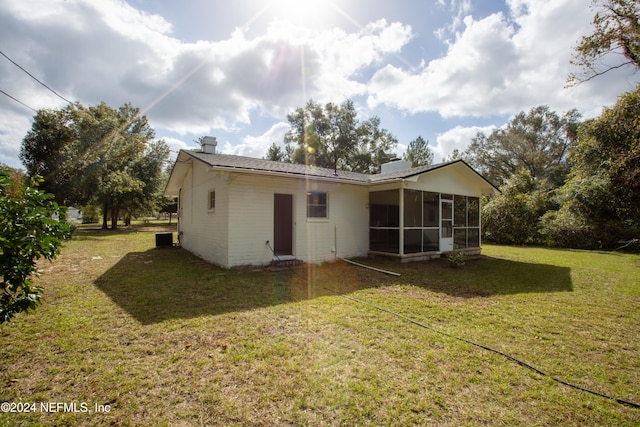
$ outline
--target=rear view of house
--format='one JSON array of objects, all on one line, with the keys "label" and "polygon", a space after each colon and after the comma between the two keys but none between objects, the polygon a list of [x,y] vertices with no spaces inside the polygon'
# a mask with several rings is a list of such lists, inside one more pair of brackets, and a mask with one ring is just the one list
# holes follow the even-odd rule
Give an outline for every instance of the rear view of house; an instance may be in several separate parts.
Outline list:
[{"label": "rear view of house", "polygon": [[178,233],[181,246],[208,261],[226,268],[243,265],[267,265],[275,259],[296,259],[311,263],[368,255],[372,253],[388,255],[405,260],[427,259],[452,251],[454,247],[474,253],[480,253],[480,197],[498,190],[462,160],[411,169],[407,162],[399,161],[383,165],[382,173],[373,175],[215,153],[215,138],[207,137],[201,151],[180,150],[164,195],[178,198]]}]

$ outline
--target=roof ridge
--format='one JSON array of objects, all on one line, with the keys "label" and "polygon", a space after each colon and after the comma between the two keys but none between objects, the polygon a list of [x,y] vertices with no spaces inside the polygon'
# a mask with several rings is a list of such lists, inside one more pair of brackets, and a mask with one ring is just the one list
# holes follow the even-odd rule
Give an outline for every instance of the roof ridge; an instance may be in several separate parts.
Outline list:
[{"label": "roof ridge", "polygon": [[[207,153],[200,151],[182,149],[181,151],[208,164],[213,167],[222,167],[297,175],[310,176],[327,179],[343,180],[367,184],[378,183],[383,181],[407,178],[460,162],[477,172],[461,159],[458,159],[440,163],[381,173],[373,174],[344,170],[340,169],[336,170],[329,168],[312,165],[285,162],[224,153]],[[233,161],[215,162],[215,158],[222,159],[233,159]]]}]

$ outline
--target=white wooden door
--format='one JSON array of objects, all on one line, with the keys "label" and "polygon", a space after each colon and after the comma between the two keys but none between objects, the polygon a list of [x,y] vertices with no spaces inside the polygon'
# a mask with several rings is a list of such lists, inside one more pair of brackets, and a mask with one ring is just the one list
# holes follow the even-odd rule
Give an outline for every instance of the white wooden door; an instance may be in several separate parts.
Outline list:
[{"label": "white wooden door", "polygon": [[448,195],[441,195],[440,230],[440,252],[448,252],[453,251],[454,247],[453,234],[453,199],[447,199]]}]

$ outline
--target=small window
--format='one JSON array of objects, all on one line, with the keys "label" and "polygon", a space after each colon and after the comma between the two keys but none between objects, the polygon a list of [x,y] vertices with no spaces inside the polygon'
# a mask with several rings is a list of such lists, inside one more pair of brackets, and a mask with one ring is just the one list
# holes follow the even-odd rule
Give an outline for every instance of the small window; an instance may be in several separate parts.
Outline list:
[{"label": "small window", "polygon": [[327,211],[327,192],[307,192],[307,218],[328,218]]},{"label": "small window", "polygon": [[210,210],[214,210],[215,208],[215,190],[213,190],[209,192],[208,209]]}]

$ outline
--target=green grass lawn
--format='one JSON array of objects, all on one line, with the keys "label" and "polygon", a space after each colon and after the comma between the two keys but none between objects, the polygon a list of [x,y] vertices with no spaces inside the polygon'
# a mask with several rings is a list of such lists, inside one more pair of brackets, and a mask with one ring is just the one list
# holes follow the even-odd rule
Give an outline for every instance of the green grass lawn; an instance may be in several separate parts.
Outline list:
[{"label": "green grass lawn", "polygon": [[0,425],[253,425],[407,425],[640,426],[640,410],[562,385],[508,359],[374,308],[391,310],[443,332],[471,340],[519,358],[556,377],[613,397],[640,403],[640,256],[623,254],[485,245],[482,258],[471,260],[461,269],[450,269],[444,259],[406,265],[382,258],[359,261],[402,274],[398,278],[339,262],[292,271],[274,272],[251,269],[224,270],[203,262],[180,248],[156,249],[153,226],[114,233],[81,229],[55,262],[43,264],[39,283],[46,288],[46,301],[34,313],[0,326],[0,401],[14,404],[37,403],[34,413],[0,413]]}]

